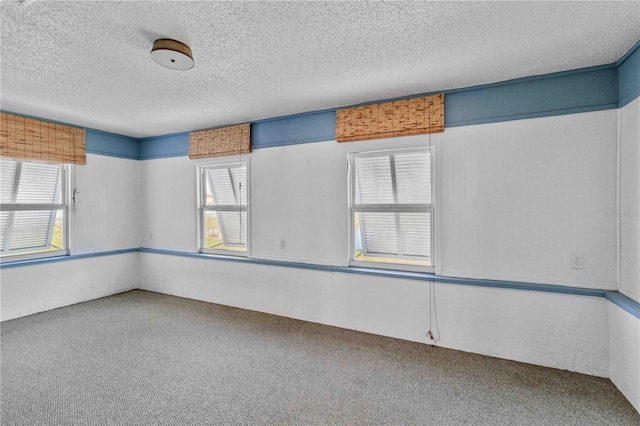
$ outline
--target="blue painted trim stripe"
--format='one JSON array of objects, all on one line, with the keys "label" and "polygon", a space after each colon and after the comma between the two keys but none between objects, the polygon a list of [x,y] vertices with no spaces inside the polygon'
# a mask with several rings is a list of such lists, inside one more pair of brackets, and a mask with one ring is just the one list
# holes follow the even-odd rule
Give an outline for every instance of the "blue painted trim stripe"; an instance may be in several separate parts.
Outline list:
[{"label": "blue painted trim stripe", "polygon": [[571,73],[553,74],[543,78],[519,79],[498,84],[449,93],[445,93],[445,128],[480,123],[517,120],[527,118],[556,115],[612,108],[618,108],[618,83],[616,70],[612,67],[599,67],[594,70],[581,70]]},{"label": "blue painted trim stripe", "polygon": [[147,248],[139,248],[140,252],[212,260],[236,262],[251,264],[283,267],[341,273],[348,273],[393,278],[408,279],[449,284],[454,284],[486,287],[567,294],[596,297],[604,297],[610,290],[595,289],[553,285],[517,282],[446,277],[428,273],[408,272],[367,268],[345,267],[340,267],[258,259],[239,257],[211,255],[207,254]]},{"label": "blue painted trim stripe", "polygon": [[624,295],[618,292],[608,292],[605,294],[605,298],[616,305],[637,318],[640,319],[640,303],[639,303]]},{"label": "blue painted trim stripe", "polygon": [[618,67],[619,89],[619,107],[622,107],[640,96],[640,40],[634,46],[625,56]]},{"label": "blue painted trim stripe", "polygon": [[86,129],[86,153],[136,160],[139,158],[139,148],[138,139],[93,129]]},{"label": "blue painted trim stripe", "polygon": [[271,266],[284,267],[340,273],[348,273],[391,278],[408,279],[421,281],[474,286],[565,294],[594,297],[603,297],[639,319],[640,319],[640,304],[619,292],[607,290],[520,282],[445,277],[429,273],[408,272],[355,267],[340,267],[258,259],[252,259],[240,257],[224,256],[150,248],[129,248],[109,251],[19,261],[0,264],[0,269],[39,265],[51,263],[138,252],[193,258],[207,260],[212,260]]},{"label": "blue painted trim stripe", "polygon": [[177,133],[140,139],[139,140],[139,159],[143,160],[187,156],[189,149],[189,132]]},{"label": "blue painted trim stripe", "polygon": [[139,248],[131,248],[127,249],[122,249],[74,255],[70,255],[23,260],[13,262],[9,261],[0,264],[0,269],[6,269],[18,267],[39,265],[58,262],[83,259],[113,255],[135,252],[139,252]]},{"label": "blue painted trim stripe", "polygon": [[478,119],[453,123],[449,123],[448,128],[460,127],[472,125],[495,123],[537,118],[557,116],[570,114],[608,110],[618,108],[618,104],[615,103],[611,104],[601,105],[561,110],[551,111],[531,113],[519,115],[490,118]]},{"label": "blue painted trim stripe", "polygon": [[279,146],[335,140],[336,114],[335,110],[321,112],[304,114],[295,116],[283,117],[277,120],[263,121],[251,124],[251,134],[252,148],[256,149]]}]

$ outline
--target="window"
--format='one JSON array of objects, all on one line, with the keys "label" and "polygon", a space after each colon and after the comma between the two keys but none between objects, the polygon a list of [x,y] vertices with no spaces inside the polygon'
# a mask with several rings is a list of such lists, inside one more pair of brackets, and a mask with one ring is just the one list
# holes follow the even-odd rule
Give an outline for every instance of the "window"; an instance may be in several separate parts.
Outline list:
[{"label": "window", "polygon": [[66,191],[66,166],[58,164],[23,161],[1,158],[0,163],[0,255],[3,260],[18,260],[24,258],[42,257],[66,254],[67,241],[66,234],[67,225]]},{"label": "window", "polygon": [[433,213],[431,175],[431,150],[426,148],[351,154],[350,159],[350,209],[353,250],[351,264],[354,265],[420,271],[432,270],[432,231]]},{"label": "window", "polygon": [[248,196],[247,173],[247,161],[230,164],[222,164],[200,168],[201,206],[200,218],[201,224],[201,252],[246,256],[247,250],[247,212]]}]

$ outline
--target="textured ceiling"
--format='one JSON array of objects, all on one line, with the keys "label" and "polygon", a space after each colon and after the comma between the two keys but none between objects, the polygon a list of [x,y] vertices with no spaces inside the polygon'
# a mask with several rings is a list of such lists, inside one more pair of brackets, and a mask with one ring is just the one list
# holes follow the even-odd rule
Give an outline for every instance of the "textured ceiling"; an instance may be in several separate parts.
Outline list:
[{"label": "textured ceiling", "polygon": [[[174,133],[408,95],[450,89],[615,62],[640,38],[640,2],[293,2],[63,1],[32,0],[24,6],[17,0],[1,0],[0,106],[6,110],[137,137]],[[152,42],[158,38],[174,38],[191,46],[196,64],[191,71],[174,71],[160,67],[149,58]]]}]

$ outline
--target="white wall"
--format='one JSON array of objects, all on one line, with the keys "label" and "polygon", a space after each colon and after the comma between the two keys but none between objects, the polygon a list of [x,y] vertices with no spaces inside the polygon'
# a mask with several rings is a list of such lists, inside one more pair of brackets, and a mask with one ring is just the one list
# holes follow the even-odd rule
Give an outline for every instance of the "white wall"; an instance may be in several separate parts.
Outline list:
[{"label": "white wall", "polygon": [[[431,136],[436,152],[436,198],[436,219],[440,219],[439,273],[446,275],[616,289],[616,218],[604,213],[616,209],[616,169],[617,111],[603,111],[447,129],[444,134]],[[425,282],[141,253],[140,288],[411,340],[426,342],[429,313],[427,286]],[[347,153],[427,144],[428,136],[341,144],[331,141],[255,150],[250,156],[251,178],[250,211],[250,255],[254,258],[339,266],[348,265]],[[602,376],[609,375],[606,300],[602,298],[437,284],[439,321],[443,346]],[[196,163],[184,157],[141,162],[142,201],[141,236],[143,246],[197,252]],[[570,253],[584,254],[584,270],[570,269]],[[283,237],[287,242],[285,250],[278,246]],[[238,161],[235,155],[224,160]]]},{"label": "white wall", "polygon": [[[619,205],[615,213],[619,223],[619,292],[640,303],[640,97],[636,99],[618,110],[619,118]],[[640,413],[640,319],[613,304],[609,304],[610,357],[610,377],[613,382]]]},{"label": "white wall", "polygon": [[[138,287],[137,272],[137,252],[123,254],[71,260],[35,265],[6,268],[0,270],[1,319],[6,320],[113,294]],[[139,247],[139,200],[140,186],[138,161],[88,154],[86,165],[76,167],[75,185],[79,188],[77,213],[70,215],[70,254],[81,254]]]},{"label": "white wall", "polygon": [[140,244],[139,232],[140,196],[139,162],[135,160],[117,158],[92,154],[87,154],[87,165],[76,167],[75,183],[80,192],[77,196],[77,212],[71,216],[71,254],[80,254],[130,248],[138,248]]},{"label": "white wall", "polygon": [[[616,211],[616,166],[617,112],[605,111],[451,128],[431,139],[437,151],[436,180],[442,182],[436,189],[442,201],[436,208],[437,229],[440,239],[438,270],[441,275],[509,280],[616,290],[616,216],[606,213]],[[427,138],[423,136],[380,141],[341,143],[331,141],[256,150],[244,158],[250,158],[251,176],[250,212],[250,256],[255,258],[339,266],[348,265],[347,152],[427,145]],[[143,246],[193,252],[197,251],[196,163],[185,157],[141,161],[141,240]],[[570,254],[583,254],[584,269],[570,268]],[[286,249],[280,249],[280,239],[286,239]],[[224,160],[237,161],[237,155]]]},{"label": "white wall", "polygon": [[196,194],[196,173],[194,163],[187,157],[176,157],[163,159],[139,161],[140,171],[141,198],[140,203],[140,236],[141,246],[193,252],[198,250],[197,233]]},{"label": "white wall", "polygon": [[[390,148],[387,141],[356,142],[339,144],[333,141],[260,149],[241,157],[250,161],[250,251],[253,258],[291,261],[303,263],[344,266],[348,264],[347,239],[348,222],[347,205],[347,153]],[[191,252],[198,252],[197,228],[196,166],[214,163],[240,161],[241,156],[228,156],[221,159],[192,161],[185,157],[179,157],[141,161],[141,239],[143,247]],[[397,138],[391,146],[399,148],[426,145],[427,139],[423,137]],[[286,238],[286,249],[280,249],[280,241]]]},{"label": "white wall", "polygon": [[[251,257],[328,265],[348,265],[347,250],[348,219],[347,208],[347,160],[344,145],[332,141],[255,150],[251,155]],[[280,239],[286,239],[286,249],[280,249]]]},{"label": "white wall", "polygon": [[[140,253],[140,282],[143,289],[237,307],[408,340],[429,343],[426,333],[429,328],[429,282],[261,265],[174,256],[151,253]],[[603,298],[443,284],[436,284],[435,296],[441,346],[605,377],[609,375],[608,356],[607,301]]]},{"label": "white wall", "polygon": [[608,309],[609,313],[610,366],[610,376],[612,381],[638,411],[640,412],[640,320],[612,303],[609,303]]},{"label": "white wall", "polygon": [[138,287],[138,252],[126,253],[26,266],[7,268],[1,270],[0,320],[3,321],[86,301],[130,290]]},{"label": "white wall", "polygon": [[[339,143],[331,141],[256,150],[251,154],[251,236],[251,257],[265,259],[335,266],[347,266],[349,261],[348,244],[348,180],[347,153],[394,148],[403,148],[428,145],[428,137],[396,138],[391,146],[388,141],[378,141]],[[286,249],[279,248],[281,239],[286,239]]]},{"label": "white wall", "polygon": [[[602,111],[445,129],[442,147],[442,223],[441,274],[450,276],[534,282],[616,290],[616,217],[605,213],[616,209],[616,147],[617,119],[615,110]],[[584,254],[584,269],[570,268],[570,256],[574,253]]]},{"label": "white wall", "polygon": [[616,212],[620,222],[620,276],[619,291],[629,297],[640,302],[640,98],[637,98],[619,110],[620,129],[619,133],[620,145],[620,206]]}]

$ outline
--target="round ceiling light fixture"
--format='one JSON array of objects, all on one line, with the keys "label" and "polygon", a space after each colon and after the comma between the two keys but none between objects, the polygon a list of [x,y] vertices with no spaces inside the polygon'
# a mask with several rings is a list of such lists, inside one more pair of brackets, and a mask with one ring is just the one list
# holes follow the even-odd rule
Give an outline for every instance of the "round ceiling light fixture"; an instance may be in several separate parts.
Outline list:
[{"label": "round ceiling light fixture", "polygon": [[185,44],[175,40],[169,39],[159,39],[154,41],[153,47],[150,54],[152,59],[161,66],[176,70],[188,70],[194,67],[195,63],[192,54],[191,49]]}]

